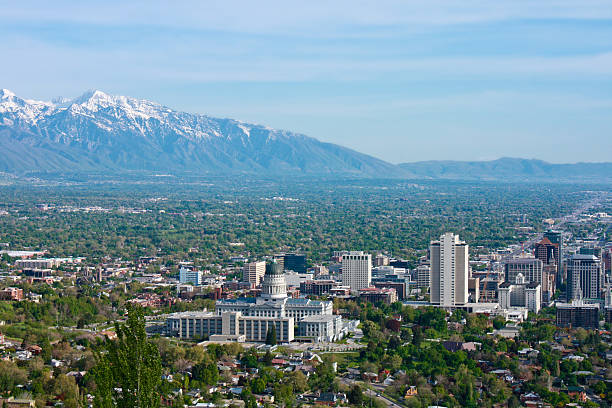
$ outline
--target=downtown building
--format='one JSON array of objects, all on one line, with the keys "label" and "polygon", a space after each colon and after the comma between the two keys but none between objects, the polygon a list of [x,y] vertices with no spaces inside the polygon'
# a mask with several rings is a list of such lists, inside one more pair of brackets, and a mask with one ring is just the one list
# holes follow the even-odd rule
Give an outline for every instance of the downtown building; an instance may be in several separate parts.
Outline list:
[{"label": "downtown building", "polygon": [[243,282],[247,282],[251,283],[255,287],[259,286],[264,277],[266,269],[266,265],[264,261],[260,261],[258,262],[252,262],[248,263],[243,266]]},{"label": "downtown building", "polygon": [[506,281],[499,285],[498,290],[498,296],[500,308],[508,310],[515,308],[527,308],[529,311],[537,314],[541,308],[541,285],[537,282],[528,282],[520,272],[515,278],[514,282]]},{"label": "downtown building", "polygon": [[262,286],[262,292],[259,297],[218,300],[215,305],[215,311],[173,313],[166,318],[165,334],[186,339],[191,338],[209,338],[213,340],[228,340],[258,342],[265,342],[268,331],[274,326],[278,341],[285,343],[293,341],[301,333],[307,333],[302,339],[316,342],[323,341],[334,341],[343,337],[347,329],[341,316],[333,315],[333,301],[318,301],[302,298],[288,298],[284,274],[279,263],[267,264]]},{"label": "downtown building", "polygon": [[181,265],[179,272],[179,282],[182,284],[191,284],[197,286],[202,285],[202,278],[203,274],[202,271],[198,270],[192,267]]},{"label": "downtown building", "polygon": [[459,240],[459,236],[451,233],[444,233],[439,240],[430,242],[430,251],[431,285],[430,296],[430,300],[432,304],[448,307],[463,306],[468,302],[468,245],[464,242]]},{"label": "downtown building", "polygon": [[518,275],[522,275],[526,283],[536,283],[540,285],[541,289],[541,297],[540,302],[545,305],[549,304],[552,299],[555,290],[554,281],[554,273],[552,276],[544,267],[544,263],[541,259],[535,258],[522,257],[506,260],[503,265],[505,282],[515,283]]},{"label": "downtown building", "polygon": [[593,255],[576,254],[569,258],[567,262],[567,296],[566,298],[568,302],[579,299],[601,299],[603,290],[604,278],[602,271],[602,264],[600,259]]},{"label": "downtown building", "polygon": [[356,292],[360,290],[371,286],[372,276],[372,263],[371,254],[367,254],[361,251],[352,251],[343,253],[341,261],[342,265],[342,286],[348,286],[352,292]]},{"label": "downtown building", "polygon": [[556,303],[556,325],[560,327],[571,327],[569,328],[581,327],[587,329],[599,329],[599,304],[593,304],[585,303],[581,298],[568,303]]},{"label": "downtown building", "polygon": [[552,230],[544,233],[543,239],[534,245],[534,256],[542,261],[544,265],[544,270],[550,274],[554,274],[554,282],[556,282],[557,286],[564,282],[562,270],[563,250],[563,234],[559,231],[552,231]]}]

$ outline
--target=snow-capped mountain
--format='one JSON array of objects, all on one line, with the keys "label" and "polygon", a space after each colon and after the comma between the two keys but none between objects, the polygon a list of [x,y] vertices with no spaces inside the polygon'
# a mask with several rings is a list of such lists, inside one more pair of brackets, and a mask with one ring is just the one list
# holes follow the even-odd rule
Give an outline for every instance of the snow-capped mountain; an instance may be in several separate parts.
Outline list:
[{"label": "snow-capped mountain", "polygon": [[202,173],[226,173],[231,172],[332,174],[389,175],[398,172],[398,167],[356,151],[299,134],[246,123],[230,119],[222,119],[176,111],[153,102],[121,96],[112,96],[100,91],[89,91],[74,99],[62,99],[46,102],[23,99],[3,88],[0,97],[0,171],[17,173],[32,172],[93,172],[108,171],[119,172],[133,170]]}]

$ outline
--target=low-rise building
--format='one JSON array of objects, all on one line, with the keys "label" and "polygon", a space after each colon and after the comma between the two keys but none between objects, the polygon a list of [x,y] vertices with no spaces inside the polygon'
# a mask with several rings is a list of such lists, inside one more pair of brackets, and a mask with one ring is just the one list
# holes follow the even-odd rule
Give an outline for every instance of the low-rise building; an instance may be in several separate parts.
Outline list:
[{"label": "low-rise building", "polygon": [[0,290],[0,300],[17,301],[23,300],[24,296],[23,293],[23,289],[19,288],[11,287],[9,287],[2,290]]},{"label": "low-rise building", "polygon": [[389,304],[393,303],[398,301],[398,297],[396,292],[394,288],[382,288],[370,287],[359,290],[359,298],[372,303],[383,302]]},{"label": "low-rise building", "polygon": [[576,300],[570,303],[558,303],[556,306],[556,322],[557,326],[566,327],[580,327],[590,329],[595,329],[599,328],[599,304],[593,304],[585,303],[581,300]]}]

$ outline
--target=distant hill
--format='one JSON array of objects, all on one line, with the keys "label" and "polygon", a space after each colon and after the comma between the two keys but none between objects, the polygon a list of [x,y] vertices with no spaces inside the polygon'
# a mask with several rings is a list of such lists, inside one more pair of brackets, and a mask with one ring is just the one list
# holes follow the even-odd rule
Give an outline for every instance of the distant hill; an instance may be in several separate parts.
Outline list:
[{"label": "distant hill", "polygon": [[514,158],[502,158],[491,161],[426,161],[400,164],[399,166],[405,173],[405,177],[418,178],[456,180],[525,181],[572,182],[612,182],[612,163],[587,163],[565,164],[554,164],[539,160]]},{"label": "distant hill", "polygon": [[99,91],[90,91],[75,99],[50,102],[44,102],[22,99],[4,88],[0,94],[0,171],[19,174],[37,172],[108,172],[141,171],[202,174],[223,174],[250,173],[266,175],[273,174],[337,174],[365,176],[393,175],[401,171],[396,166],[375,158],[335,144],[325,143],[304,135],[241,122],[236,120],[179,112],[152,102],[121,96],[112,96]]}]

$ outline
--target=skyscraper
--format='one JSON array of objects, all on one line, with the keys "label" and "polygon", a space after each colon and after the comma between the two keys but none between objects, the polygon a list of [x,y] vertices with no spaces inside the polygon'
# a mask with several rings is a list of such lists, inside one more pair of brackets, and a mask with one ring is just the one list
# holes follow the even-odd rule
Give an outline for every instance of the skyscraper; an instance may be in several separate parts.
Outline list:
[{"label": "skyscraper", "polygon": [[259,262],[251,262],[244,265],[243,270],[243,282],[249,282],[255,285],[255,286],[259,286],[265,274],[266,268],[266,264],[263,260]]},{"label": "skyscraper", "polygon": [[567,301],[584,298],[591,299],[597,299],[601,298],[603,282],[602,265],[601,260],[593,255],[575,254],[567,261]]},{"label": "skyscraper", "polygon": [[[561,231],[555,231],[551,230],[544,233],[544,239],[548,239],[553,245],[556,245],[555,258],[555,262],[557,269],[556,279],[557,285],[560,285],[564,280],[562,264],[563,258],[563,236]],[[543,260],[545,263],[549,264],[552,262],[546,262]]]},{"label": "skyscraper", "polygon": [[463,305],[468,302],[468,245],[464,242],[459,240],[459,236],[451,233],[446,233],[441,236],[439,241],[432,241],[430,245],[431,269],[431,302],[442,306],[449,307],[459,305]]},{"label": "skyscraper", "polygon": [[371,254],[367,254],[361,251],[352,251],[342,256],[342,285],[350,287],[351,291],[357,291],[370,286],[372,277],[372,263]]}]

